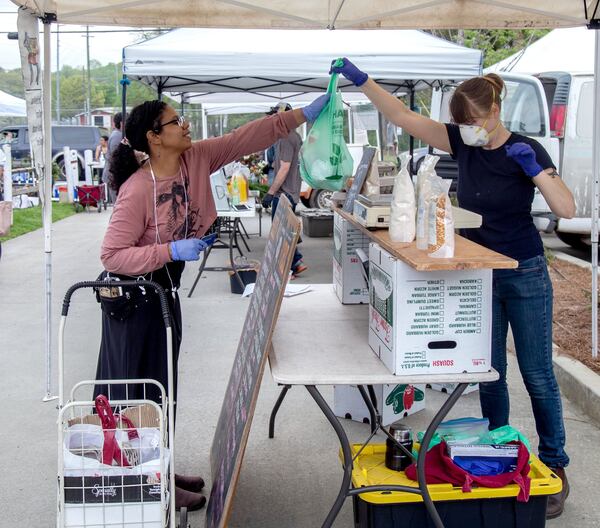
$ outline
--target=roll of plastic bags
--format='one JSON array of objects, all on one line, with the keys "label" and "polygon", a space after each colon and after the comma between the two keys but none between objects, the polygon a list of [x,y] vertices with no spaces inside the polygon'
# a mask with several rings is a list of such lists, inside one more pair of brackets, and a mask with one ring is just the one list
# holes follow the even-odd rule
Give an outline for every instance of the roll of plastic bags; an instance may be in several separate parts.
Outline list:
[{"label": "roll of plastic bags", "polygon": [[408,165],[410,161],[411,157],[407,152],[400,155],[400,170],[395,178],[391,204],[389,234],[390,238],[393,242],[404,243],[410,243],[415,239],[416,231],[416,202],[414,186],[408,170]]},{"label": "roll of plastic bags", "polygon": [[417,176],[417,208],[416,231],[416,244],[418,249],[427,250],[429,240],[428,221],[429,201],[432,183],[438,177],[435,170],[435,166],[439,160],[439,156],[429,155],[428,153],[425,157],[419,168]]},{"label": "roll of plastic bags", "polygon": [[352,175],[353,167],[353,160],[345,142],[343,132],[344,114],[343,103],[340,92],[337,90],[338,74],[332,74],[330,80],[327,91],[330,95],[329,101],[313,124],[301,149],[299,157],[300,165],[300,172],[302,179],[314,189],[325,189],[335,191],[339,191],[345,188],[347,179]]}]

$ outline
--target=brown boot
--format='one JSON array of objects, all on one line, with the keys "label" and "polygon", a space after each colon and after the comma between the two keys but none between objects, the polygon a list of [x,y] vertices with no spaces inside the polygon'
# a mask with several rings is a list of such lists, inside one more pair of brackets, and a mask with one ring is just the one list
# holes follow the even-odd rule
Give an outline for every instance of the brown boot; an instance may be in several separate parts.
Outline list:
[{"label": "brown boot", "polygon": [[194,492],[198,492],[202,490],[205,484],[204,480],[200,477],[186,476],[175,474],[175,485],[185,490]]},{"label": "brown boot", "polygon": [[200,509],[204,506],[206,502],[206,498],[201,494],[188,491],[179,487],[175,487],[175,501],[176,509],[178,510],[184,507],[189,511],[195,511]]},{"label": "brown boot", "polygon": [[565,502],[569,494],[570,489],[566,473],[564,468],[550,468],[562,481],[562,488],[561,492],[549,496],[546,511],[546,519],[553,519],[558,517],[563,513]]}]

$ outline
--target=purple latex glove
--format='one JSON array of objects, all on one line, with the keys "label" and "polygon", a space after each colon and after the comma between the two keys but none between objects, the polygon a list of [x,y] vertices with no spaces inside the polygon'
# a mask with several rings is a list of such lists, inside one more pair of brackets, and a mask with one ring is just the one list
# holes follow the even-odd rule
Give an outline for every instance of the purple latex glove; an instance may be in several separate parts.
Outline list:
[{"label": "purple latex glove", "polygon": [[368,75],[359,69],[350,61],[346,58],[333,60],[331,66],[329,73],[335,73],[342,74],[347,79],[352,82],[355,86],[360,87],[368,80]]},{"label": "purple latex glove", "polygon": [[315,121],[323,109],[329,101],[331,95],[327,93],[320,96],[307,106],[302,108],[302,111],[307,121],[311,123]]},{"label": "purple latex glove", "polygon": [[210,245],[199,239],[185,239],[174,241],[170,243],[171,256],[173,261],[194,261],[199,260],[199,254],[203,251]]},{"label": "purple latex glove", "polygon": [[507,156],[515,161],[523,170],[528,177],[532,178],[538,175],[543,169],[537,161],[535,152],[529,144],[521,142],[520,142],[505,146]]}]

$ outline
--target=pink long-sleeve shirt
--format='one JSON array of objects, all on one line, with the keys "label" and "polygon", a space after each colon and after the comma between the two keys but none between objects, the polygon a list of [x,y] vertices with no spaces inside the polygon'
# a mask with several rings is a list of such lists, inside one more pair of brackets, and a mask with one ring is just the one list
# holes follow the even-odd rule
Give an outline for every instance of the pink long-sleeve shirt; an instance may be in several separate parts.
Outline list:
[{"label": "pink long-sleeve shirt", "polygon": [[[227,164],[245,155],[267,148],[280,138],[285,137],[303,121],[299,109],[277,114],[249,123],[224,136],[195,142],[180,158],[180,172],[156,181],[156,194],[149,167],[140,168],[122,185],[101,247],[101,261],[106,271],[128,275],[138,275],[159,269],[171,260],[168,248],[169,242],[185,238],[198,238],[204,235],[217,216],[210,185],[210,174]],[[188,203],[186,220],[186,198]]]}]

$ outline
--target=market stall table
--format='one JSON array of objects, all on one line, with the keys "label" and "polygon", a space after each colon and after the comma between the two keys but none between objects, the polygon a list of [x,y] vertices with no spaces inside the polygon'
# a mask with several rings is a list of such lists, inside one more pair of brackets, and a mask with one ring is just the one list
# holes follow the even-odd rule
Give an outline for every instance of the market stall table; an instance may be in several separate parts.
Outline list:
[{"label": "market stall table", "polygon": [[[217,211],[217,219],[226,219],[230,224],[227,231],[229,235],[227,242],[221,238],[221,229],[217,230],[218,240],[205,251],[197,274],[192,286],[188,294],[188,298],[191,297],[203,272],[206,271],[232,271],[243,291],[245,285],[241,277],[238,272],[239,266],[236,266],[234,259],[234,249],[237,249],[241,256],[243,256],[238,241],[238,233],[248,251],[250,250],[244,239],[240,229],[242,218],[254,218],[257,212],[253,200],[241,205],[245,205],[248,209],[242,210],[231,209],[227,211]],[[230,266],[210,267],[206,267],[207,260],[213,249],[218,248],[228,249]]]},{"label": "market stall table", "polygon": [[[341,424],[318,390],[317,385],[354,385],[452,383],[460,384],[437,413],[427,429],[420,452],[425,453],[434,431],[456,402],[469,383],[496,381],[499,374],[494,370],[482,373],[464,374],[392,375],[368,346],[368,305],[343,305],[339,303],[331,284],[311,286],[314,291],[295,297],[286,299],[282,305],[273,339],[273,346],[269,354],[270,368],[274,381],[285,386],[274,410],[275,414],[287,390],[294,385],[304,385],[335,430],[340,442],[344,458],[344,476],[337,498],[323,525],[327,527],[332,525],[346,498],[352,494],[350,487],[353,464],[350,444]],[[418,457],[419,487],[402,490],[422,494],[429,510],[431,502],[424,479],[424,457]],[[361,488],[361,492],[374,491],[373,487]]]}]

